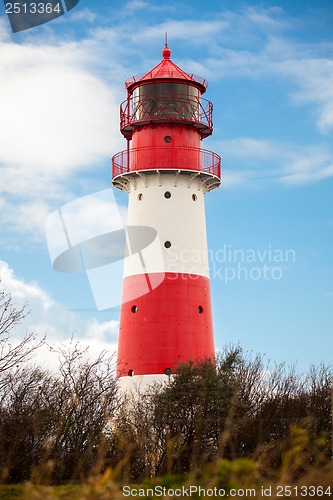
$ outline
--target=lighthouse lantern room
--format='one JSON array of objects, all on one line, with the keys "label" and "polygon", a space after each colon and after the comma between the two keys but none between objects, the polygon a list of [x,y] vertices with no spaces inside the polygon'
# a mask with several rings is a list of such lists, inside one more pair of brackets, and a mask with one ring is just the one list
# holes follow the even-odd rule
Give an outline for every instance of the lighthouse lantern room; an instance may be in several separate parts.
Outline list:
[{"label": "lighthouse lantern room", "polygon": [[[206,80],[195,75],[186,73],[171,60],[171,52],[166,42],[162,52],[163,60],[146,74],[130,78],[126,83],[127,99],[120,105],[120,129],[127,142],[127,149],[112,157],[112,171],[113,185],[129,194],[127,227],[150,228],[155,229],[159,246],[152,247],[150,259],[152,265],[144,266],[141,259],[125,259],[118,350],[118,376],[125,385],[147,384],[168,377],[180,362],[201,360],[214,357],[214,346],[204,202],[204,194],[220,185],[220,158],[216,153],[200,148],[201,140],[212,134],[212,103],[202,98],[207,88]],[[159,253],[163,258],[155,258],[154,252]]]}]

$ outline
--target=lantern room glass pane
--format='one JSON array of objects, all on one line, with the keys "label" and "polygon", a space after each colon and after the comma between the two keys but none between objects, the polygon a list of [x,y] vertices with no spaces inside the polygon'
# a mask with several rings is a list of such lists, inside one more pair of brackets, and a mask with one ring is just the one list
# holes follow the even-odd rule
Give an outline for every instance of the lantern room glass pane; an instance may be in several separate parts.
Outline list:
[{"label": "lantern room glass pane", "polygon": [[181,119],[193,121],[200,121],[200,115],[199,111],[200,107],[200,91],[196,87],[186,84],[170,82],[160,82],[158,83],[141,85],[134,90],[132,98],[132,116],[134,121],[145,121],[152,118],[158,119],[159,118]]}]

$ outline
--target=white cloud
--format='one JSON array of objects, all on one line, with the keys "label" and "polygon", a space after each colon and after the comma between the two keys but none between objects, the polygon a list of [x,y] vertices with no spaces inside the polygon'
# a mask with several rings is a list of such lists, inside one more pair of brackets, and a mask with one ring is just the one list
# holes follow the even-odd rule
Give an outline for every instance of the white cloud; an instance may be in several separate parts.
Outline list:
[{"label": "white cloud", "polygon": [[[61,304],[57,303],[36,283],[28,283],[18,278],[6,262],[0,260],[0,276],[1,286],[6,292],[11,294],[13,301],[19,308],[26,304],[30,313],[17,328],[12,341],[17,342],[28,331],[32,331],[42,338],[45,334],[47,343],[57,349],[61,343],[69,344],[72,332],[76,333],[75,338],[83,348],[89,348],[89,355],[95,357],[104,349],[113,354],[117,348],[118,321],[99,322],[94,318],[89,321],[84,321]],[[51,361],[52,367],[56,367],[56,359],[48,353],[49,349],[45,348],[38,353],[37,362],[47,365]]]},{"label": "white cloud", "polygon": [[3,234],[3,244],[7,249],[13,245],[15,241],[18,250],[21,244],[21,235],[32,243],[39,242],[44,235],[44,226],[46,217],[49,215],[50,209],[50,205],[41,199],[31,197],[25,200],[15,201],[15,199],[8,199],[5,207],[2,213],[4,217],[3,222],[4,227],[3,232],[8,235],[6,239]]},{"label": "white cloud", "polygon": [[274,153],[275,154],[277,149],[279,146],[270,141],[266,140],[261,140],[245,137],[240,138],[232,139],[224,141],[223,145],[223,149],[225,153],[234,155],[247,161],[251,160],[252,158],[256,160],[269,157]]},{"label": "white cloud", "polygon": [[87,8],[82,8],[84,9],[75,9],[71,11],[70,10],[69,17],[65,16],[65,20],[67,20],[67,17],[70,22],[85,22],[92,23],[96,20],[97,16],[97,14],[91,10]]},{"label": "white cloud", "polygon": [[[205,42],[207,57],[186,60],[186,66],[203,75],[212,82],[220,81],[225,78],[240,79],[246,77],[258,82],[269,81],[276,89],[276,81],[282,82],[281,92],[288,83],[288,95],[294,105],[311,106],[319,132],[328,133],[333,127],[333,62],[331,58],[333,44],[328,42],[318,43],[300,41],[292,36],[295,28],[295,20],[285,15],[282,9],[275,7],[264,8],[253,5],[239,12],[220,11],[212,21],[205,20],[185,23],[183,31],[179,22],[172,23],[174,38],[188,39],[195,45],[194,35],[201,44]],[[154,35],[159,28],[164,29],[164,23],[148,31],[146,36]],[[212,23],[212,31],[206,28]],[[302,17],[296,23],[302,23]]]},{"label": "white cloud", "polygon": [[62,215],[67,228],[68,233],[70,237],[72,245],[77,244],[89,239],[112,231],[116,231],[124,228],[123,220],[118,209],[113,193],[112,189],[108,189],[78,199],[61,208]]},{"label": "white cloud", "polygon": [[0,191],[3,207],[0,227],[3,239],[6,234],[26,234],[31,240],[44,239],[43,228],[46,217],[54,207],[71,199],[78,186],[73,177],[98,170],[98,165],[108,161],[113,151],[125,147],[119,131],[119,99],[117,86],[114,90],[101,78],[92,75],[87,67],[94,51],[94,43],[64,43],[58,47],[46,44],[24,45],[4,42],[0,54],[0,71],[4,76],[0,83],[0,134],[1,138],[0,159],[1,180]]},{"label": "white cloud", "polygon": [[92,320],[88,325],[86,335],[87,340],[99,343],[104,345],[110,341],[110,337],[115,343],[118,332],[119,322],[114,320],[107,321],[103,323],[100,323],[96,320]]},{"label": "white cloud", "polygon": [[316,108],[317,124],[320,131],[326,133],[333,125],[333,88],[332,84],[333,78],[333,61],[325,57],[319,57],[315,59],[312,58],[289,61],[281,64],[284,72],[294,78],[298,86],[297,90],[292,92],[291,96],[294,102],[300,104],[314,104]]},{"label": "white cloud", "polygon": [[314,154],[312,157],[306,158],[299,157],[294,159],[294,162],[291,161],[289,165],[284,169],[284,173],[281,177],[281,182],[291,185],[304,184],[322,180],[333,176],[333,163],[332,156],[329,160],[329,163],[321,160],[321,158]]},{"label": "white cloud", "polygon": [[249,49],[219,48],[217,56],[209,57],[206,61],[196,62],[196,71],[207,75],[212,82],[224,78],[248,78],[261,82],[267,80],[272,82],[272,88],[276,88],[276,83],[272,80],[277,80],[283,83],[278,92],[284,92],[284,85],[288,82],[288,90],[286,94],[294,105],[311,106],[310,111],[315,118],[315,122],[320,132],[325,133],[329,132],[333,126],[333,87],[331,83],[333,79],[333,62],[328,57],[329,47],[323,46],[320,50],[320,46],[313,47],[279,38],[271,38],[259,52]]},{"label": "white cloud", "polygon": [[246,187],[248,188],[254,185],[255,172],[250,170],[248,171],[235,171],[227,169],[222,172],[222,186],[225,188],[235,188]]},{"label": "white cloud", "polygon": [[54,304],[53,300],[37,285],[32,283],[26,283],[20,280],[15,276],[13,271],[6,262],[0,260],[0,278],[1,286],[4,287],[6,292],[10,293],[14,301],[18,301],[25,304],[27,300],[38,303],[38,306],[41,310],[46,311],[50,309]]},{"label": "white cloud", "polygon": [[284,28],[289,27],[289,22],[285,19],[283,9],[279,7],[275,6],[262,7],[262,6],[257,5],[253,6],[246,7],[244,11],[244,15],[245,19],[255,26],[270,33],[275,30],[279,31]]},{"label": "white cloud", "polygon": [[333,153],[326,146],[307,146],[291,144],[270,140],[260,140],[249,138],[238,138],[224,141],[222,147],[225,164],[230,166],[223,174],[224,185],[229,187],[244,185],[251,187],[258,187],[264,183],[278,183],[288,185],[304,184],[321,180],[333,176]]},{"label": "white cloud", "polygon": [[9,33],[8,24],[9,24],[7,19],[3,16],[4,17],[0,17],[0,41],[4,41],[9,39]]},{"label": "white cloud", "polygon": [[131,0],[125,5],[126,9],[127,12],[131,11],[135,11],[138,9],[149,9],[150,5],[148,2],[141,0]]},{"label": "white cloud", "polygon": [[117,131],[113,136],[118,137],[118,103],[111,91],[103,82],[77,66],[75,47],[25,46],[16,44],[4,44],[0,56],[0,66],[5,75],[1,82],[0,95],[1,116],[0,127],[2,146],[0,153],[0,162],[6,165],[23,165],[33,174],[37,171],[48,172],[52,177],[71,173],[79,168],[91,166],[92,162],[105,158],[110,154],[110,137]]}]

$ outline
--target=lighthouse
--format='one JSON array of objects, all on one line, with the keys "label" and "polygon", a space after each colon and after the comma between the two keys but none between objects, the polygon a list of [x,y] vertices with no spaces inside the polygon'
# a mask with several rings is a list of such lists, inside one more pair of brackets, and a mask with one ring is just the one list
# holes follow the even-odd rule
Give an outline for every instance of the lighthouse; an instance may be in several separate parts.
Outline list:
[{"label": "lighthouse", "polygon": [[[145,259],[136,254],[125,259],[124,267],[118,348],[118,379],[126,386],[146,386],[157,380],[167,379],[181,362],[196,361],[214,357],[214,343],[205,215],[204,195],[221,184],[221,159],[216,153],[201,148],[201,141],[212,134],[212,103],[202,98],[208,84],[204,78],[185,72],[171,60],[171,51],[166,43],[163,49],[161,62],[145,74],[131,77],[126,83],[127,97],[120,107],[120,129],[127,142],[127,148],[112,158],[112,180],[114,186],[128,193],[128,228],[139,228],[132,238],[141,234],[140,228],[152,231],[156,236]],[[141,246],[132,241],[130,247]]]}]

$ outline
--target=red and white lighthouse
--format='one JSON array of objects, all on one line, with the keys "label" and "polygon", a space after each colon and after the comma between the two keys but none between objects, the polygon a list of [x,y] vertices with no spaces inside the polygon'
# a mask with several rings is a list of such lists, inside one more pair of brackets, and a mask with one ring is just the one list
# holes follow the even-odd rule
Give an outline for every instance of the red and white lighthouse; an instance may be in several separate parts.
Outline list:
[{"label": "red and white lighthouse", "polygon": [[115,155],[112,160],[113,185],[127,192],[129,197],[128,214],[128,227],[146,227],[156,230],[158,244],[150,247],[151,266],[143,265],[142,258],[125,259],[118,351],[118,377],[128,385],[145,384],[169,376],[180,362],[210,358],[214,356],[214,345],[205,216],[204,194],[220,185],[220,158],[216,153],[200,148],[201,140],[212,134],[212,104],[201,97],[208,87],[205,79],[185,72],[170,59],[171,52],[166,43],[162,51],[163,60],[146,74],[130,78],[126,83],[127,97],[120,107],[121,132],[127,140],[127,149]]}]

